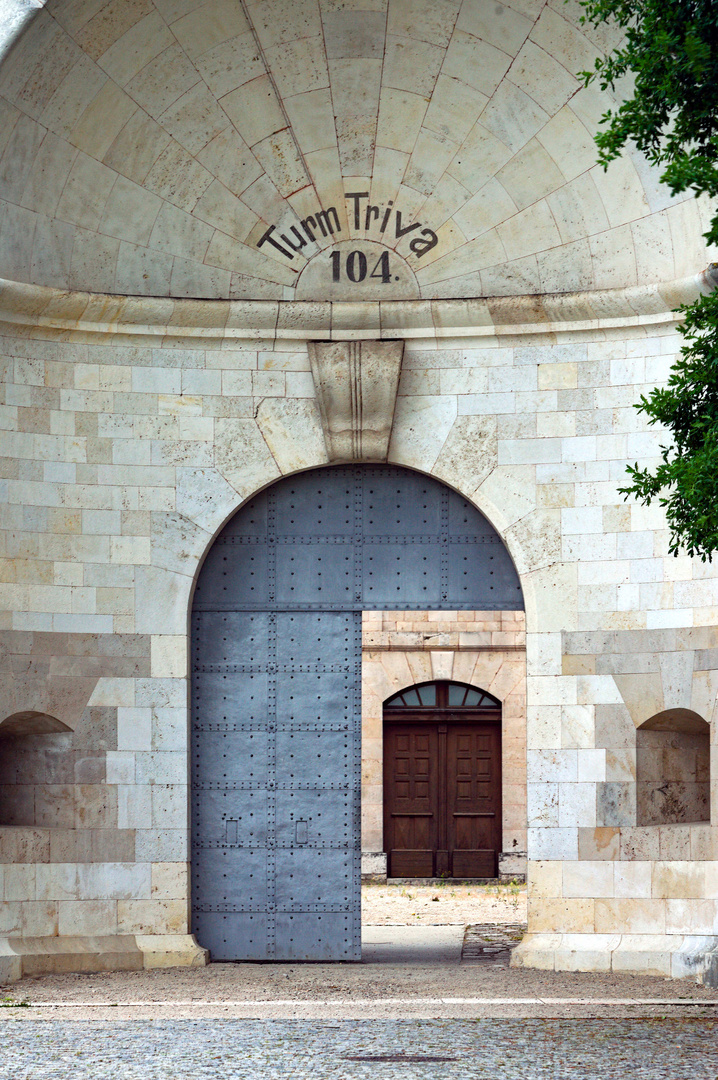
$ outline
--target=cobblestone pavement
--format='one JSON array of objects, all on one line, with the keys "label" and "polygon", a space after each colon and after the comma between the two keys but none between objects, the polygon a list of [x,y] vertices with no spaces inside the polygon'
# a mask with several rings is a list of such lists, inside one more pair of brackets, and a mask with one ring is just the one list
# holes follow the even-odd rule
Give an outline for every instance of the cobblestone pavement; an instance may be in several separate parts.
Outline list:
[{"label": "cobblestone pavement", "polygon": [[492,964],[508,967],[513,949],[520,943],[527,929],[526,923],[483,923],[470,925],[465,928],[461,958],[461,963],[477,963]]},{"label": "cobblestone pavement", "polygon": [[22,1019],[4,1024],[0,1066],[0,1080],[200,1080],[204,1078],[280,1080],[355,1080],[450,1080],[501,1077],[507,1080],[616,1080],[625,1076],[644,1080],[715,1080],[718,1075],[718,1020],[421,1020],[312,1022],[292,1021],[193,1020],[75,1023]]}]

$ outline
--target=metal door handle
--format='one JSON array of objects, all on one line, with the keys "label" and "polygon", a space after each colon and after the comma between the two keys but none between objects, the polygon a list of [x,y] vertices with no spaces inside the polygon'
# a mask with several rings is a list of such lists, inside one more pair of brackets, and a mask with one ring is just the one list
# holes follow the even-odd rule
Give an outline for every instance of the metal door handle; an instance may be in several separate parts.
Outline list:
[{"label": "metal door handle", "polygon": [[295,835],[296,844],[302,845],[308,843],[308,821],[302,819],[296,820]]},{"label": "metal door handle", "polygon": [[495,812],[454,812],[453,815],[455,817],[494,817],[496,816]]}]

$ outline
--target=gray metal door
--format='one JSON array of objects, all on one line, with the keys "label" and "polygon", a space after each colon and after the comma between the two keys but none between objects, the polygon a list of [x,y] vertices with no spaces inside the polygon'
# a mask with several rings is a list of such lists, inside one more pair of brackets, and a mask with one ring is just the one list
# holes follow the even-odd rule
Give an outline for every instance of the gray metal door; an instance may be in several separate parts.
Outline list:
[{"label": "gray metal door", "polygon": [[192,615],[192,896],[194,933],[216,960],[351,960],[360,958],[360,829],[361,609],[520,609],[523,605],[516,571],[496,531],[471,505],[437,481],[405,469],[383,465],[318,469],[281,481],[251,501],[231,519],[210,550],[198,580]]}]

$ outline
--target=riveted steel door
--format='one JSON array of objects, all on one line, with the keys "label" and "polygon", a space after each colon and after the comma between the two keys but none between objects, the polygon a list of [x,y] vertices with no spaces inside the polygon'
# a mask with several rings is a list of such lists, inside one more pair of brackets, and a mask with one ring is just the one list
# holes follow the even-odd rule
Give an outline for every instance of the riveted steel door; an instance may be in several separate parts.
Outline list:
[{"label": "riveted steel door", "polygon": [[193,729],[193,814],[195,842],[193,869],[195,933],[215,959],[335,960],[356,958],[356,911],[354,899],[357,853],[355,841],[359,811],[358,788],[354,780],[358,750],[360,614],[353,612],[251,612],[203,611],[194,614]]},{"label": "riveted steel door", "polygon": [[361,610],[366,609],[521,609],[520,585],[511,560],[492,526],[471,505],[437,481],[405,469],[383,466],[321,468],[280,481],[253,499],[230,520],[209,551],[197,583],[192,616],[192,916],[194,933],[215,959],[348,960],[360,957],[360,832]]}]

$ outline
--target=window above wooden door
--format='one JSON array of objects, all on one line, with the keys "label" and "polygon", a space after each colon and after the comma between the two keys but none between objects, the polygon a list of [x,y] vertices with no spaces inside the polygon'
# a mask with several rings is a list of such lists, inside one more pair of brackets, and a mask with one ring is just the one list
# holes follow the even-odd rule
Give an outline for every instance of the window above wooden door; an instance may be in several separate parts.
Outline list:
[{"label": "window above wooden door", "polygon": [[385,711],[397,709],[447,708],[486,709],[493,712],[501,708],[499,701],[484,691],[466,684],[442,680],[438,680],[406,688],[385,701],[384,706]]}]

